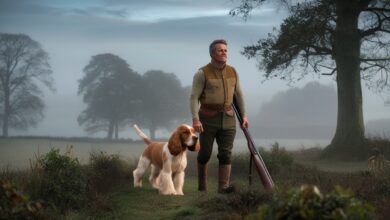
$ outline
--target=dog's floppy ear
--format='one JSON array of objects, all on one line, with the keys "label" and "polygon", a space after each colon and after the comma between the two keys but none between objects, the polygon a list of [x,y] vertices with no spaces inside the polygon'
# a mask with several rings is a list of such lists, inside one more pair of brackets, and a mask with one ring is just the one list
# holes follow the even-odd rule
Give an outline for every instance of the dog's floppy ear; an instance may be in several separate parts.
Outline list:
[{"label": "dog's floppy ear", "polygon": [[181,153],[183,149],[183,147],[181,143],[179,131],[175,131],[171,136],[168,142],[168,148],[171,154],[175,156]]}]

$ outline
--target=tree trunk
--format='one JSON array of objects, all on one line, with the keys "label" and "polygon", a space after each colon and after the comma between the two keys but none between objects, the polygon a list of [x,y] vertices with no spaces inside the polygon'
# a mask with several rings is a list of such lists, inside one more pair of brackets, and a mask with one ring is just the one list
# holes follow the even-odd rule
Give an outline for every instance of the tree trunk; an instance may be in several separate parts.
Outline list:
[{"label": "tree trunk", "polygon": [[10,97],[9,80],[8,74],[7,74],[5,82],[4,91],[4,108],[2,122],[3,120],[2,135],[4,137],[8,137],[9,120],[10,112]]},{"label": "tree trunk", "polygon": [[115,139],[118,140],[119,136],[119,135],[118,132],[119,134],[118,127],[118,122],[116,122],[115,125]]},{"label": "tree trunk", "polygon": [[112,139],[113,137],[114,128],[114,124],[110,119],[109,123],[109,127],[107,135],[107,139]]},{"label": "tree trunk", "polygon": [[156,127],[152,126],[149,128],[151,140],[155,140]]},{"label": "tree trunk", "polygon": [[365,141],[362,102],[362,96],[360,70],[360,38],[358,30],[358,19],[359,13],[355,5],[347,1],[338,1],[337,8],[337,17],[334,41],[334,58],[336,62],[337,70],[337,84],[338,106],[337,125],[335,134],[330,144],[325,150],[325,156],[329,156],[333,158],[354,159],[362,159],[367,156],[367,150],[364,143]]}]

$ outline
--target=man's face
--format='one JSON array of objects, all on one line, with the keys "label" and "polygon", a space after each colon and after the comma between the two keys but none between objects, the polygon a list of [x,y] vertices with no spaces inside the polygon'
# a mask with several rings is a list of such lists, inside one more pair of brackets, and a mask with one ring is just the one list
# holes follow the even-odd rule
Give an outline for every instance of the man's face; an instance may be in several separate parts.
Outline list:
[{"label": "man's face", "polygon": [[227,46],[224,44],[220,43],[215,45],[215,49],[212,58],[218,62],[222,63],[226,63],[227,59]]}]

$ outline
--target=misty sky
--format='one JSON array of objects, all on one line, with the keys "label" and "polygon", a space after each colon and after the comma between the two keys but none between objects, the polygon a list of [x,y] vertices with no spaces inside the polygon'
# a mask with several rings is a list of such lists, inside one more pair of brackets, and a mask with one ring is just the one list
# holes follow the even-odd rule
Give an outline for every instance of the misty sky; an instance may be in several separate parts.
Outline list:
[{"label": "misty sky", "polygon": [[[262,73],[257,69],[255,60],[248,60],[240,54],[242,47],[255,43],[260,37],[266,37],[273,27],[278,27],[286,13],[281,9],[276,9],[271,5],[266,5],[257,11],[246,21],[239,17],[228,16],[229,10],[239,5],[239,1],[225,0],[119,0],[0,0],[0,33],[23,33],[38,41],[49,55],[57,92],[53,94],[46,92],[44,99],[47,107],[45,111],[46,118],[36,129],[20,132],[10,131],[10,135],[84,136],[88,135],[77,125],[77,117],[84,108],[81,97],[77,95],[78,81],[84,76],[82,70],[88,63],[92,56],[103,53],[112,53],[126,60],[134,71],[142,74],[149,70],[159,70],[176,74],[184,87],[191,84],[193,75],[197,69],[210,61],[208,46],[211,41],[217,38],[225,38],[229,44],[229,54],[228,63],[236,67],[240,75],[241,83],[248,107],[249,117],[256,117],[262,103],[269,101],[277,93],[291,88],[283,81],[275,80],[263,82]],[[364,89],[364,113],[365,121],[390,117],[390,107],[384,107],[384,98]],[[330,77],[312,76],[291,86],[303,87],[307,82],[315,80],[327,85],[336,85]]]}]

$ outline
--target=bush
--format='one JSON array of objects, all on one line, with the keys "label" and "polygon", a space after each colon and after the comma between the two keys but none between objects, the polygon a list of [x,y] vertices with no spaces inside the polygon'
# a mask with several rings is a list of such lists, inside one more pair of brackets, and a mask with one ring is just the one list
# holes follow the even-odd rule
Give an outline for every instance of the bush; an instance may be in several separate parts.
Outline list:
[{"label": "bush", "polygon": [[117,184],[127,176],[129,172],[129,170],[123,161],[121,161],[118,155],[108,155],[104,152],[92,152],[90,155],[90,161],[89,168],[90,166],[89,182],[89,186],[91,191],[95,193],[105,193],[109,191],[116,184]]},{"label": "bush", "polygon": [[34,202],[30,201],[28,197],[22,193],[14,186],[8,181],[4,181],[0,180],[0,220],[11,219],[44,219],[42,212],[43,208],[43,204],[40,202]]},{"label": "bush", "polygon": [[247,216],[247,219],[262,219],[266,220],[268,219],[272,220],[279,219],[298,219],[307,220],[311,219],[315,220],[328,219],[348,219],[359,220],[376,219],[374,213],[374,209],[372,205],[360,201],[353,196],[352,193],[338,186],[330,193],[323,196],[316,186],[308,185],[304,185],[299,189],[291,190],[284,194],[275,195],[269,205],[267,204],[261,205],[256,213]]},{"label": "bush", "polygon": [[77,209],[82,207],[86,197],[86,179],[78,160],[67,155],[62,155],[59,153],[59,149],[51,149],[47,154],[39,158],[39,164],[42,169],[42,180],[39,192],[41,198],[43,198],[48,202],[52,204],[63,212],[69,209]]},{"label": "bush", "polygon": [[267,151],[262,148],[259,149],[260,154],[263,158],[264,162],[268,169],[270,173],[274,174],[278,172],[284,167],[288,167],[292,165],[294,161],[293,156],[289,153],[288,153],[284,147],[280,147],[278,142],[275,142],[272,146],[270,151]]}]

